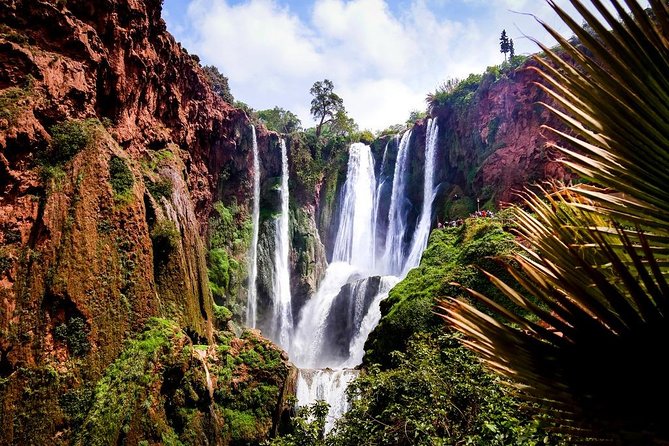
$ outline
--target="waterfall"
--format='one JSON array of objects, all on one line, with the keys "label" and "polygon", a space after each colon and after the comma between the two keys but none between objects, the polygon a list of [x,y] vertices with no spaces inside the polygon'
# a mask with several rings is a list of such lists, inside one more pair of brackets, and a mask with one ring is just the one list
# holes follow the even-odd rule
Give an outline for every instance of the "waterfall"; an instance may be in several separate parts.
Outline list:
[{"label": "waterfall", "polygon": [[392,276],[383,276],[380,281],[380,285],[376,295],[360,324],[356,335],[353,339],[349,348],[349,359],[344,363],[344,367],[352,368],[362,363],[364,352],[364,345],[369,335],[379,322],[381,318],[380,302],[388,297],[390,290],[399,282],[399,278]]},{"label": "waterfall", "polygon": [[438,133],[437,118],[429,119],[426,134],[424,176],[423,203],[420,218],[413,235],[412,247],[405,263],[403,276],[411,269],[419,265],[422,253],[427,245],[432,223],[432,206],[436,193],[436,189],[434,185],[434,174],[436,159],[437,137]]},{"label": "waterfall", "polygon": [[406,222],[407,210],[405,193],[408,167],[410,158],[408,154],[412,131],[410,130],[404,133],[400,142],[394,172],[389,215],[389,222],[388,231],[386,235],[384,259],[386,269],[390,274],[399,276],[403,269],[404,257],[404,244],[407,221]]},{"label": "waterfall", "polygon": [[273,306],[272,329],[271,337],[282,346],[289,346],[293,324],[291,294],[290,287],[289,254],[290,247],[289,240],[289,191],[288,186],[289,174],[287,150],[285,140],[280,140],[282,167],[282,171],[280,191],[281,207],[281,213],[276,220],[274,272],[273,283]]},{"label": "waterfall", "polygon": [[326,367],[335,367],[339,364],[332,363],[331,359],[324,356],[325,351],[324,344],[330,340],[326,339],[325,332],[332,304],[342,288],[355,274],[355,268],[350,264],[343,262],[336,262],[329,265],[325,275],[316,294],[308,301],[300,313],[300,317],[291,348],[289,352],[292,358],[299,367],[313,368]]},{"label": "waterfall", "polygon": [[251,125],[253,156],[253,200],[252,227],[253,233],[248,265],[249,269],[247,302],[246,325],[253,328],[256,328],[257,306],[257,285],[258,265],[257,258],[258,240],[259,236],[260,182],[259,154],[255,127]]},{"label": "waterfall", "polygon": [[374,173],[374,164],[370,147],[361,143],[355,143],[350,146],[346,181],[343,190],[343,205],[341,209],[340,221],[333,254],[333,260],[349,263],[363,271],[370,271],[374,265],[374,253],[375,249],[374,236],[374,207],[376,181]]},{"label": "waterfall", "polygon": [[[304,406],[323,399],[330,405],[325,431],[332,429],[335,420],[347,410],[346,388],[359,372],[353,369],[363,361],[365,340],[381,319],[380,303],[405,273],[405,265],[415,266],[425,246],[430,227],[432,203],[434,199],[434,172],[437,128],[435,120],[428,123],[423,210],[413,237],[406,233],[409,204],[407,193],[411,131],[405,132],[400,139],[396,137],[397,157],[392,179],[387,173],[390,142],[386,145],[377,180],[370,148],[362,143],[350,145],[346,179],[340,197],[340,213],[333,254],[333,262],[329,265],[317,291],[300,310],[292,336],[289,331],[291,327],[287,267],[287,184],[285,194],[282,186],[282,214],[277,225],[277,238],[286,233],[286,243],[277,240],[277,278],[286,277],[286,291],[276,285],[275,291],[277,302],[283,302],[287,306],[275,305],[277,309],[286,308],[273,316],[276,324],[284,328],[277,337],[291,358],[300,369],[297,386],[298,405]],[[387,195],[387,187],[392,183],[389,207],[378,204]],[[286,259],[285,276],[279,271],[280,259]],[[386,234],[377,236],[377,227],[384,229],[386,220],[388,225]],[[406,243],[411,240],[410,255],[406,256]],[[287,169],[284,165],[284,179],[287,183]],[[285,215],[285,228],[280,224]]]},{"label": "waterfall", "polygon": [[382,196],[387,179],[385,172],[387,164],[387,156],[388,150],[391,140],[389,139],[384,148],[381,165],[380,164],[378,179],[374,197],[374,202],[372,222],[372,238],[374,245],[373,253],[374,257],[373,262],[373,268],[377,268],[377,257],[382,253],[377,242],[378,234],[379,216],[379,212]]},{"label": "waterfall", "polygon": [[356,370],[336,370],[326,369],[322,370],[302,369],[299,372],[297,386],[297,398],[301,406],[309,404],[318,400],[326,401],[330,407],[326,420],[325,431],[326,433],[330,431],[334,425],[334,422],[344,414],[348,409],[348,404],[346,396],[346,390],[351,381],[357,377],[359,372]]}]

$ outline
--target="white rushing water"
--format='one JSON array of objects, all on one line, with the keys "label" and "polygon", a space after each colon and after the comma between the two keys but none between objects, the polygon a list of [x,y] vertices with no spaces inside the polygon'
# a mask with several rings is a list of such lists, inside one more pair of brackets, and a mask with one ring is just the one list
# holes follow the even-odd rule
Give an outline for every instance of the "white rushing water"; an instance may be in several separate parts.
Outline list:
[{"label": "white rushing water", "polygon": [[381,279],[379,289],[360,324],[358,330],[349,347],[349,358],[343,365],[344,367],[351,368],[355,367],[362,363],[364,352],[364,345],[369,335],[378,324],[381,318],[380,302],[388,297],[390,290],[398,283],[400,279],[394,276],[383,276]]},{"label": "white rushing water", "polygon": [[298,374],[297,391],[297,398],[300,403],[305,402],[314,402],[319,400],[323,400],[329,404],[330,409],[326,419],[325,431],[328,432],[332,429],[336,420],[348,410],[348,403],[346,397],[346,390],[351,381],[357,377],[359,372],[357,370],[307,369],[301,369]]},{"label": "white rushing water", "polygon": [[403,275],[407,274],[409,270],[418,266],[421,258],[422,253],[426,248],[432,224],[432,207],[437,191],[434,184],[434,178],[436,161],[437,137],[438,133],[437,118],[429,119],[426,134],[424,176],[423,199],[422,211],[413,236],[412,245],[404,266]]},{"label": "white rushing water", "polygon": [[375,242],[374,237],[374,206],[376,182],[374,171],[374,161],[369,147],[361,143],[355,143],[350,146],[347,175],[343,190],[343,204],[341,210],[339,226],[333,252],[333,262],[345,262],[354,266],[363,271],[370,271],[374,265]]},{"label": "white rushing water", "polygon": [[334,262],[328,266],[324,277],[317,292],[305,305],[300,314],[300,319],[298,323],[292,345],[289,351],[291,357],[299,367],[316,368],[336,367],[340,364],[332,363],[331,359],[323,356],[324,343],[330,341],[324,336],[332,304],[342,288],[357,271],[353,266],[344,262]]},{"label": "white rushing water", "polygon": [[384,259],[385,269],[388,274],[398,276],[403,272],[404,256],[404,242],[407,223],[406,186],[408,167],[410,161],[409,150],[409,145],[412,132],[410,130],[404,133],[400,142],[394,172],[390,206],[388,230],[386,235]]},{"label": "white rushing water", "polygon": [[280,189],[281,209],[280,214],[276,220],[274,272],[273,279],[273,304],[272,331],[270,337],[282,346],[287,347],[290,343],[293,327],[292,305],[290,285],[289,258],[290,245],[289,240],[289,191],[288,187],[289,173],[287,150],[285,140],[281,139],[280,143],[282,164],[282,172]]},{"label": "white rushing water", "polygon": [[252,124],[251,128],[252,136],[253,162],[253,200],[252,223],[252,241],[249,256],[249,267],[248,287],[247,302],[246,325],[253,328],[256,328],[257,306],[257,281],[258,269],[257,254],[259,233],[260,187],[260,169],[259,154],[255,128]]}]

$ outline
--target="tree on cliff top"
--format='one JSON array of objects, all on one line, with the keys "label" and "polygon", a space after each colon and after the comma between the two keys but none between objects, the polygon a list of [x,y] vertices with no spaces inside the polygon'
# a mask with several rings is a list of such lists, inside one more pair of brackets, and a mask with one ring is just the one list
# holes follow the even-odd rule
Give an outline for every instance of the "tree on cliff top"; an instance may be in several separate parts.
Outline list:
[{"label": "tree on cliff top", "polygon": [[204,66],[203,70],[209,82],[212,87],[213,91],[225,101],[230,104],[234,104],[234,98],[231,92],[229,87],[228,78],[221,73],[216,67],[212,65],[213,66]]},{"label": "tree on cliff top", "polygon": [[505,59],[505,63],[507,59],[507,53],[509,53],[510,49],[510,43],[509,39],[505,30],[503,30],[501,34],[500,41],[500,52],[504,54]]},{"label": "tree on cliff top", "polygon": [[281,133],[291,133],[301,129],[301,120],[292,112],[279,107],[275,107],[272,109],[262,110],[257,112],[258,117],[265,125],[269,129]]},{"label": "tree on cliff top", "polygon": [[316,135],[320,136],[324,124],[334,121],[343,112],[345,115],[345,110],[342,98],[334,92],[334,84],[329,79],[315,82],[309,91],[314,97],[311,102],[311,115],[319,122],[316,128]]}]

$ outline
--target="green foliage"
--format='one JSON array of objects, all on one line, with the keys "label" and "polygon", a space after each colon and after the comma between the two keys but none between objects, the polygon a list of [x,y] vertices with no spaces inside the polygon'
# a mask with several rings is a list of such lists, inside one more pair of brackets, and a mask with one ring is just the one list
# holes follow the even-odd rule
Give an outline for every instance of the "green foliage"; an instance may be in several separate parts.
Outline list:
[{"label": "green foliage", "polygon": [[110,182],[116,198],[119,199],[125,199],[130,195],[131,189],[134,183],[134,176],[123,159],[115,155],[110,158],[109,166]]},{"label": "green foliage", "polygon": [[174,323],[161,319],[153,318],[148,321],[146,330],[136,338],[129,342],[117,360],[107,368],[102,379],[95,386],[92,404],[75,439],[74,444],[91,446],[116,444],[140,410],[145,410],[140,405],[150,388],[159,378],[154,364],[176,336],[183,336]]},{"label": "green foliage", "polygon": [[219,324],[219,327],[225,327],[228,321],[232,320],[233,314],[228,308],[224,306],[220,306],[214,303],[213,307],[214,309],[214,316],[216,320]]},{"label": "green foliage", "polygon": [[512,49],[512,41],[510,41],[505,30],[503,30],[500,37],[500,52],[504,54],[505,60],[506,62],[507,58],[507,53],[508,53],[513,50]]},{"label": "green foliage", "polygon": [[383,130],[377,133],[377,138],[380,138],[384,136],[394,135],[399,134],[405,131],[407,128],[406,124],[396,124],[390,126]]},{"label": "green foliage", "polygon": [[311,114],[318,123],[316,129],[316,137],[320,136],[323,124],[337,120],[341,121],[340,125],[345,124],[346,115],[342,98],[337,95],[334,91],[334,84],[327,78],[322,81],[318,81],[314,83],[310,90],[311,95],[314,97],[311,102]]},{"label": "green foliage", "polygon": [[[11,42],[21,45],[26,45],[30,42],[28,36],[4,24],[0,24],[0,39],[4,39]],[[1,106],[0,110],[2,110]]]},{"label": "green foliage", "polygon": [[[339,444],[336,439],[331,438],[325,439],[324,434],[326,419],[329,409],[329,405],[324,401],[319,400],[308,406],[298,407],[296,416],[291,421],[292,432],[284,436],[274,438],[269,444],[269,446],[322,446],[334,444]],[[365,439],[365,441],[357,444],[368,444],[369,439]]]},{"label": "green foliage", "polygon": [[82,424],[93,403],[94,391],[92,387],[85,386],[80,388],[67,391],[58,398],[59,405],[68,418],[68,420],[72,427],[76,429]]},{"label": "green foliage", "polygon": [[215,299],[232,310],[234,314],[241,314],[243,310],[241,304],[236,300],[240,293],[246,273],[246,256],[251,243],[252,231],[252,221],[245,209],[237,205],[234,199],[227,206],[221,202],[216,202],[209,224],[209,250],[207,255],[209,284]]},{"label": "green foliage", "polygon": [[367,129],[362,131],[361,131],[354,135],[354,139],[367,145],[371,145],[374,141],[376,139],[372,131]]},{"label": "green foliage", "polygon": [[63,164],[71,159],[88,145],[92,141],[94,128],[99,124],[99,121],[92,119],[83,121],[79,120],[67,120],[54,125],[49,129],[52,137],[51,144],[44,157],[44,163],[52,166]]},{"label": "green foliage", "polygon": [[482,267],[503,274],[501,266],[488,257],[507,255],[514,247],[512,235],[504,231],[501,223],[495,219],[482,218],[478,219],[467,219],[463,226],[433,231],[419,267],[410,271],[404,280],[396,285],[381,306],[383,316],[379,324],[371,334],[366,345],[367,353],[365,362],[389,365],[390,353],[395,350],[402,350],[409,338],[416,332],[434,332],[441,329],[442,323],[434,313],[435,299],[450,296],[463,296],[463,291],[452,283],[458,283],[468,287],[482,287],[491,292],[491,297],[517,311],[522,311],[510,304],[504,295],[493,287],[477,267]]},{"label": "green foliage", "polygon": [[30,89],[26,88],[12,87],[6,89],[0,93],[0,119],[4,119],[8,120],[10,125],[14,123],[16,118],[23,107],[25,100],[30,95]]},{"label": "green foliage", "polygon": [[179,246],[181,235],[174,222],[168,219],[165,219],[157,222],[151,232],[151,237],[153,244],[154,256],[158,256],[164,259]]},{"label": "green foliage", "polygon": [[226,250],[221,248],[216,248],[209,251],[208,258],[209,269],[208,270],[209,284],[212,291],[216,296],[226,296],[227,292],[226,292],[230,285],[231,267],[231,263],[235,260],[230,259]]},{"label": "green foliage", "polygon": [[550,437],[539,426],[520,411],[517,403],[504,392],[495,378],[486,373],[479,361],[461,345],[458,338],[451,334],[423,334],[417,333],[409,340],[405,354],[396,352],[393,357],[393,366],[385,371],[372,366],[349,386],[349,396],[352,407],[338,423],[326,444],[339,446],[356,445],[488,445],[492,446],[558,444],[557,440]]},{"label": "green foliage", "polygon": [[407,125],[410,126],[414,125],[416,122],[427,117],[428,116],[426,111],[414,110],[412,110],[406,122]]},{"label": "green foliage", "polygon": [[483,75],[479,74],[470,74],[467,78],[461,81],[456,79],[450,80],[438,87],[434,93],[428,94],[427,101],[430,108],[449,106],[461,109],[466,108],[471,102],[483,79]]},{"label": "green foliage", "polygon": [[230,90],[228,78],[221,73],[216,66],[204,66],[202,69],[214,92],[226,102],[230,104],[234,104],[234,98]]},{"label": "green foliage", "polygon": [[10,269],[13,264],[12,256],[11,255],[4,247],[0,247],[0,275],[4,274],[6,272]]},{"label": "green foliage", "polygon": [[89,352],[91,347],[88,337],[89,328],[84,319],[77,316],[78,317],[73,317],[68,321],[59,325],[54,328],[54,338],[66,344],[71,354],[75,356],[82,356]]},{"label": "green foliage", "polygon": [[259,435],[256,416],[251,412],[232,410],[234,409],[225,409],[223,411],[226,424],[233,442],[245,442],[255,440]]},{"label": "green foliage", "polygon": [[154,198],[154,199],[159,200],[161,197],[170,198],[172,194],[174,186],[172,180],[169,178],[162,178],[162,177],[157,180],[153,181],[147,178],[145,179],[145,183],[147,188],[149,192]]},{"label": "green foliage", "polygon": [[461,218],[464,219],[469,217],[469,215],[476,211],[476,203],[474,199],[466,195],[455,200],[450,200],[445,203],[444,213],[448,221],[456,220]]},{"label": "green foliage", "polygon": [[261,110],[257,112],[258,117],[268,129],[280,133],[288,134],[297,131],[301,129],[301,122],[297,116],[292,112],[279,107],[274,107],[273,109]]}]

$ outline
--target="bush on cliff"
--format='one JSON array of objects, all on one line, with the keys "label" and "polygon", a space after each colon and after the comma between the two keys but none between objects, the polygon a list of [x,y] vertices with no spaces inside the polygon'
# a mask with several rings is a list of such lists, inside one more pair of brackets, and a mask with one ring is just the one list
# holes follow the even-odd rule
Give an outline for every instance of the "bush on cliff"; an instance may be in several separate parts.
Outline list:
[{"label": "bush on cliff", "polygon": [[499,265],[488,257],[505,255],[513,249],[513,236],[503,230],[502,222],[495,219],[482,218],[466,220],[465,224],[459,227],[442,229],[433,231],[419,266],[409,272],[405,279],[396,285],[391,291],[389,296],[381,305],[383,316],[379,324],[371,334],[365,346],[366,350],[365,364],[378,363],[384,366],[388,365],[393,351],[402,350],[411,336],[418,332],[435,332],[442,330],[442,322],[434,313],[435,300],[441,297],[463,295],[462,291],[454,282],[469,287],[475,286],[491,292],[494,298],[517,311],[521,310],[512,306],[501,292],[497,291],[476,267],[481,267],[503,274]]},{"label": "bush on cliff", "polygon": [[531,420],[529,416],[521,411],[517,402],[504,392],[496,378],[486,372],[476,357],[460,345],[460,340],[453,334],[429,334],[417,333],[410,338],[405,353],[395,352],[392,358],[392,367],[384,371],[372,366],[349,386],[349,396],[352,407],[338,423],[327,444],[339,446],[368,445],[488,445],[493,446],[559,444],[559,440],[548,436],[539,423]]}]

